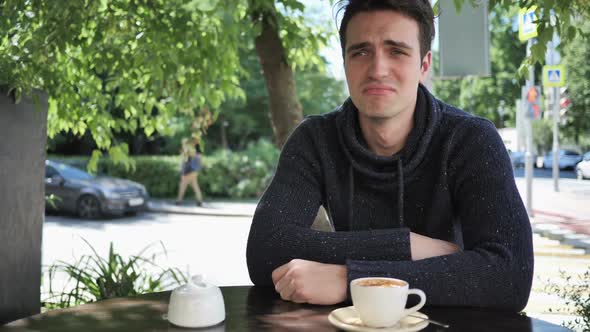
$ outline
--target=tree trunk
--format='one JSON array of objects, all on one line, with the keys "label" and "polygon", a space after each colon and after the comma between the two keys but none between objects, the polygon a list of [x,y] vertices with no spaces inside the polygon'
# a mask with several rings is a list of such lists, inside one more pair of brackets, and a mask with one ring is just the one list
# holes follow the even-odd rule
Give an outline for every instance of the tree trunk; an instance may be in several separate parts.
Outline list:
[{"label": "tree trunk", "polygon": [[275,138],[275,143],[280,149],[292,131],[302,120],[302,110],[296,94],[295,78],[292,69],[287,60],[286,53],[281,40],[278,34],[277,25],[271,22],[276,22],[275,13],[265,12],[261,16],[262,31],[260,35],[255,38],[255,44],[256,50],[263,72],[269,97],[270,111],[273,131]]}]

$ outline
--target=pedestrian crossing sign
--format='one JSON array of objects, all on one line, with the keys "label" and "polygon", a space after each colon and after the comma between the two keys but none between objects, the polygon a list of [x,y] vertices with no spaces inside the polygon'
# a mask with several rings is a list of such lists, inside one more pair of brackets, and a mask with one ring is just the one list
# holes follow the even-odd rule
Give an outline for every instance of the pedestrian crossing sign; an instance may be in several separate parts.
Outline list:
[{"label": "pedestrian crossing sign", "polygon": [[526,41],[532,38],[537,37],[537,24],[535,23],[536,19],[535,11],[537,6],[532,6],[529,8],[520,9],[519,14],[519,41]]},{"label": "pedestrian crossing sign", "polygon": [[565,71],[562,65],[555,65],[551,66],[543,66],[543,86],[548,87],[560,87],[565,86]]}]

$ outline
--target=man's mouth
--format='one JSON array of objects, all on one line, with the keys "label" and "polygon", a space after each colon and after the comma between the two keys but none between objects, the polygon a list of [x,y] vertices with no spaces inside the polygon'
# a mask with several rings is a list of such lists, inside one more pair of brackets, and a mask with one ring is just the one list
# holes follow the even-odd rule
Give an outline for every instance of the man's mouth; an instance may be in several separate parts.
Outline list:
[{"label": "man's mouth", "polygon": [[363,94],[370,95],[389,95],[395,92],[395,89],[390,86],[386,85],[378,84],[367,85],[363,90]]}]

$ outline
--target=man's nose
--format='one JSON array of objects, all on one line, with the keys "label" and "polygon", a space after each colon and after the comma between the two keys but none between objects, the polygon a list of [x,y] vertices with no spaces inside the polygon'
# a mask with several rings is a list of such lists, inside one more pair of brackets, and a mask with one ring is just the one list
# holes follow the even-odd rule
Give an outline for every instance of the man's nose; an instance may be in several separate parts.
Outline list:
[{"label": "man's nose", "polygon": [[371,62],[369,68],[369,73],[368,73],[371,79],[372,78],[377,79],[385,77],[388,75],[388,65],[387,60],[385,56],[381,54],[376,54],[372,57]]}]

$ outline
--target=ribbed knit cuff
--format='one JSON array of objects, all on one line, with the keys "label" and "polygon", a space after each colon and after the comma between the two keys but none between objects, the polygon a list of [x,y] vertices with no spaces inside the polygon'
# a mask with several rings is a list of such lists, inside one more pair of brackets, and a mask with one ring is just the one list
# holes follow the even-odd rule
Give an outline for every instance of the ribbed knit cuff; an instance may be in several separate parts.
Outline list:
[{"label": "ribbed knit cuff", "polygon": [[[365,260],[360,260],[346,259],[347,275],[347,300],[351,302],[350,287],[350,282],[355,279],[367,277],[387,277],[393,271],[389,271],[385,265],[381,266],[371,259],[371,266],[369,269]],[[394,234],[391,248],[396,251],[386,256],[395,257],[397,261],[406,261],[411,260],[410,233],[409,228],[403,228]]]}]

